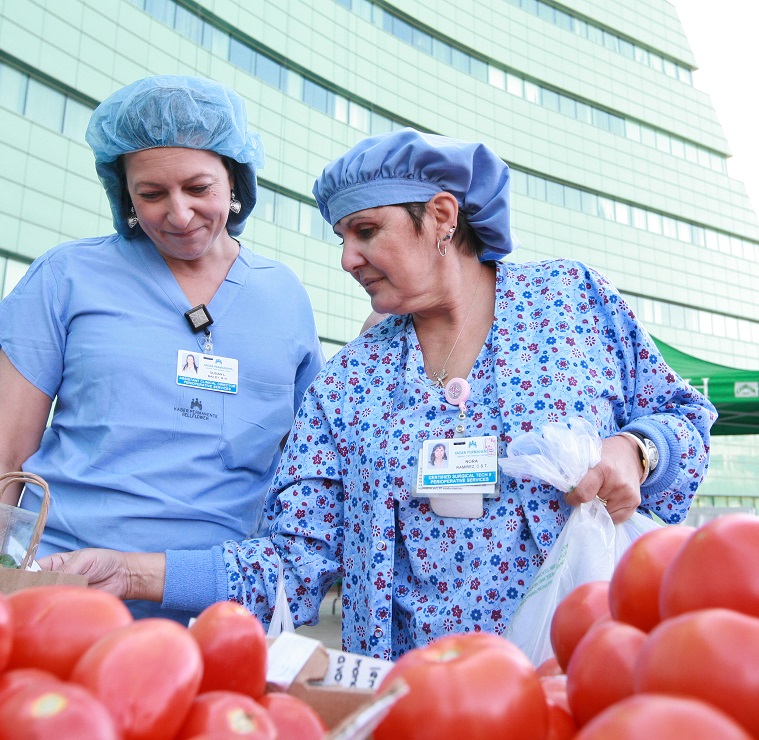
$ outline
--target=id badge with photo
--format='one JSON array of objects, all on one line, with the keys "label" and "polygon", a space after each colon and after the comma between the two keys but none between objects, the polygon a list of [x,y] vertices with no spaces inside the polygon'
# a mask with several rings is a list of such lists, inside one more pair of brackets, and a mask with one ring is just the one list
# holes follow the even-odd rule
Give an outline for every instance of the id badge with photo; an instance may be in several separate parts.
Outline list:
[{"label": "id badge with photo", "polygon": [[228,358],[200,352],[196,350],[178,350],[176,381],[178,385],[226,393],[236,394],[238,390],[238,360],[234,358]]},{"label": "id badge with photo", "polygon": [[417,496],[430,496],[479,493],[489,497],[495,496],[498,478],[497,453],[497,438],[492,436],[481,437],[459,437],[451,439],[438,439],[426,440],[422,446],[417,483]]}]

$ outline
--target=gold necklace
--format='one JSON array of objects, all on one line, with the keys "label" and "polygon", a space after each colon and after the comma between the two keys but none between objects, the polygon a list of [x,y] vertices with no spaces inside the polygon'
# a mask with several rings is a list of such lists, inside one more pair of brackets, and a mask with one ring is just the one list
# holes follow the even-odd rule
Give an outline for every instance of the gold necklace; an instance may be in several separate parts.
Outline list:
[{"label": "gold necklace", "polygon": [[480,270],[476,287],[469,309],[464,322],[442,367],[439,372],[432,371],[432,375],[434,379],[434,385],[442,389],[445,384],[444,382],[448,375],[446,371],[446,367],[454,351],[470,317],[480,286],[482,274],[482,267],[480,264]]}]

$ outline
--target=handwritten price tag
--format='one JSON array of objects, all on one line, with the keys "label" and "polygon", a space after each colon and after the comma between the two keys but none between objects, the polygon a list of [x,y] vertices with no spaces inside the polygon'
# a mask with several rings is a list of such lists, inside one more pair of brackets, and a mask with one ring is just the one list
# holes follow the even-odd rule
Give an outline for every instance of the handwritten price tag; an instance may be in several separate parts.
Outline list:
[{"label": "handwritten price tag", "polygon": [[357,689],[376,689],[381,681],[393,666],[392,662],[331,649],[327,649],[330,662],[328,671],[322,685],[331,685]]}]

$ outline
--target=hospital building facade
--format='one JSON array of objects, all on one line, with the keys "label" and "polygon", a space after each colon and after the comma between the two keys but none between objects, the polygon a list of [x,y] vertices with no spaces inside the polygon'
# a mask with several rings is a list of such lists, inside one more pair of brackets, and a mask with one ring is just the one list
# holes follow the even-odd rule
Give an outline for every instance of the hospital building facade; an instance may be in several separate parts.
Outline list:
[{"label": "hospital building facade", "polygon": [[[340,267],[340,243],[316,209],[310,190],[323,165],[365,136],[407,126],[489,145],[512,167],[512,224],[523,247],[506,259],[517,262],[563,257],[581,260],[608,276],[655,338],[694,358],[740,370],[759,370],[759,223],[743,184],[728,176],[729,146],[709,97],[694,85],[695,60],[675,10],[667,0],[479,0],[257,0],[1,0],[0,19],[0,295],[8,294],[35,257],[62,241],[113,232],[110,211],[83,134],[93,108],[117,88],[151,74],[191,74],[215,79],[235,89],[245,99],[252,128],[261,133],[267,160],[259,175],[259,201],[241,239],[250,247],[291,267],[307,287],[327,357],[356,335],[371,309],[366,294]],[[759,434],[717,434],[712,439],[712,466],[698,497],[701,504],[752,507],[759,494]],[[709,393],[709,374],[689,380]],[[755,387],[747,381],[739,392],[751,397]]]}]

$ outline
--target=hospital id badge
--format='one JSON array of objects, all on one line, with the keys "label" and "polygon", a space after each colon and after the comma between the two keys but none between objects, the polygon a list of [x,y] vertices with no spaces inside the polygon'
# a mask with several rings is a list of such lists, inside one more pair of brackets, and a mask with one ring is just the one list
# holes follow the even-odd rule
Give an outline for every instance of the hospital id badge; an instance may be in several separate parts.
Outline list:
[{"label": "hospital id badge", "polygon": [[436,489],[435,493],[444,493],[448,490],[459,492],[473,492],[480,491],[487,495],[492,495],[497,481],[497,438],[492,436],[426,440],[423,444],[420,460],[421,479],[418,486],[420,494],[425,495],[431,489]]},{"label": "hospital id badge", "polygon": [[470,495],[475,494],[489,498],[498,496],[496,485],[492,483],[486,484],[475,484],[448,486],[423,486],[423,471],[421,467],[418,467],[416,485],[414,492],[415,496],[432,498],[440,496]]},{"label": "hospital id badge", "polygon": [[217,356],[196,351],[178,350],[177,375],[176,381],[177,385],[226,393],[236,394],[238,390],[238,359]]}]

